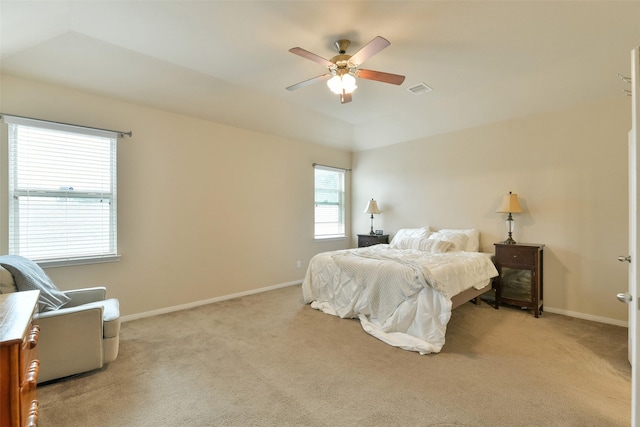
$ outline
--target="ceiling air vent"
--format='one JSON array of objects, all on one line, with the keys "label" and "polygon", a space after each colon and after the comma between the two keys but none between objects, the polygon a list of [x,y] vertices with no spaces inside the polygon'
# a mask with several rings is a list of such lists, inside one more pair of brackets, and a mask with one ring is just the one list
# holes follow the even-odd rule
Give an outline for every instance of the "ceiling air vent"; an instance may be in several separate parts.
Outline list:
[{"label": "ceiling air vent", "polygon": [[428,84],[422,83],[420,83],[415,85],[408,88],[407,90],[414,94],[415,95],[419,95],[432,91],[432,88],[427,85]]}]

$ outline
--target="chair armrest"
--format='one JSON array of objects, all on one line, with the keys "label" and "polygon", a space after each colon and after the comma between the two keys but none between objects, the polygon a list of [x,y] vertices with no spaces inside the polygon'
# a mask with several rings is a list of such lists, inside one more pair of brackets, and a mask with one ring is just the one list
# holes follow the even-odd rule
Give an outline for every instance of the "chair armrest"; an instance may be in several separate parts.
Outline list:
[{"label": "chair armrest", "polygon": [[40,326],[40,333],[38,339],[38,356],[41,362],[38,377],[38,383],[102,367],[104,362],[103,345],[103,308],[97,304],[91,307],[76,307],[64,308],[53,311],[39,313],[34,316],[34,322]]},{"label": "chair armrest", "polygon": [[65,306],[64,304],[63,308],[67,308],[74,307],[84,304],[97,301],[106,300],[106,287],[90,287],[92,288],[87,288],[64,291],[62,292],[72,299]]},{"label": "chair armrest", "polygon": [[75,314],[78,319],[81,313],[85,313],[85,314],[91,310],[95,310],[96,314],[89,315],[95,317],[100,325],[102,324],[103,316],[103,309],[100,305],[86,306],[83,305],[79,306],[74,306],[70,307],[64,306],[62,308],[55,310],[37,313],[34,317],[34,319],[42,321],[51,318],[61,318],[65,317],[70,320]]}]

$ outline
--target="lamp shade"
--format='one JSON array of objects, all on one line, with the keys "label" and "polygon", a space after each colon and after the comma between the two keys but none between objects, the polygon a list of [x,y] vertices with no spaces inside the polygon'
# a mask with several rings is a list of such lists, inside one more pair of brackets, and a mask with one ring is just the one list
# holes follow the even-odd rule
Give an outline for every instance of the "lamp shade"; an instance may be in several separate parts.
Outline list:
[{"label": "lamp shade", "polygon": [[509,194],[503,196],[502,202],[500,206],[496,212],[499,213],[522,213],[523,210],[519,203],[517,194],[509,192]]},{"label": "lamp shade", "polygon": [[380,212],[377,203],[374,199],[371,199],[368,203],[363,213],[374,214],[380,214]]}]

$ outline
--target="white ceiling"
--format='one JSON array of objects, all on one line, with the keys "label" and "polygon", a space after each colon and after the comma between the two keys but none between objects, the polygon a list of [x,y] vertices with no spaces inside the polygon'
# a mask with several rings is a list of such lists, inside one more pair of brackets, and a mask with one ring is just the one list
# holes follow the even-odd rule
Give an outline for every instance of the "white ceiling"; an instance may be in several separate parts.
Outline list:
[{"label": "white ceiling", "polygon": [[[605,96],[621,95],[626,86],[616,75],[630,73],[630,50],[640,44],[640,1],[288,1],[56,1],[0,0],[0,67],[3,72],[67,86],[133,102],[258,131],[355,150],[378,147],[538,112],[559,109]],[[363,67],[407,76],[402,87],[360,79],[351,103],[342,105],[322,82],[290,92],[285,87],[324,73],[323,66],[287,52],[296,45],[328,59],[336,54],[333,44],[339,38],[351,39],[350,55],[379,34],[389,40],[392,45],[366,61]],[[423,81],[434,90],[418,97],[405,89]]]}]

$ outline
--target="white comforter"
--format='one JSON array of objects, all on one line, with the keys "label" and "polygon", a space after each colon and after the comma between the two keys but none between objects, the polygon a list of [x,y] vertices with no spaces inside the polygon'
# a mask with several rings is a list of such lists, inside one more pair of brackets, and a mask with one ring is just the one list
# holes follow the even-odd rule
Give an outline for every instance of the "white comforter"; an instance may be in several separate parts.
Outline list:
[{"label": "white comforter", "polygon": [[359,318],[365,331],[391,345],[425,354],[439,352],[444,344],[446,327],[451,315],[451,296],[473,287],[480,289],[486,285],[491,277],[495,277],[498,273],[487,254],[471,252],[452,252],[433,254],[407,249],[393,249],[388,245],[376,245],[370,247],[321,253],[312,258],[302,287],[304,301],[316,309],[344,318]]}]

